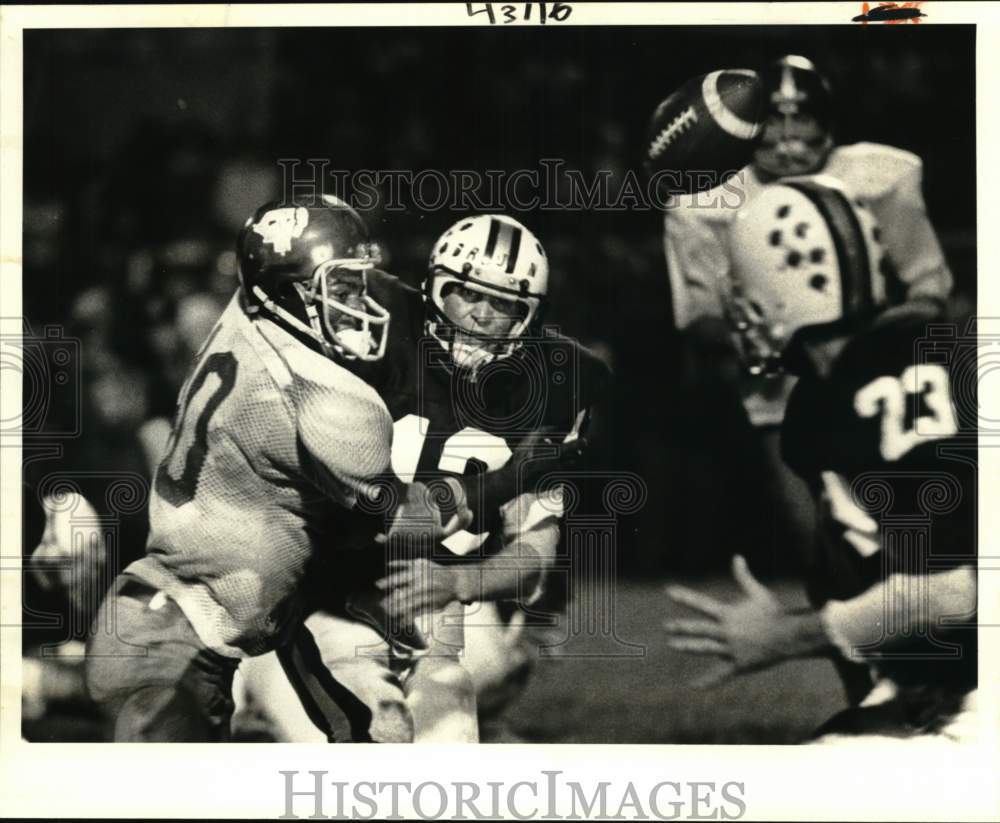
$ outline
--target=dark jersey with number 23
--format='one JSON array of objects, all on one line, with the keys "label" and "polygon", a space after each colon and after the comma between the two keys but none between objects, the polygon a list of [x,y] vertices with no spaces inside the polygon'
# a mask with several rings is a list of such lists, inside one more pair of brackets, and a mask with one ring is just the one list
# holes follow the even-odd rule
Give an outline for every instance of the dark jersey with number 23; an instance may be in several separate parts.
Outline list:
[{"label": "dark jersey with number 23", "polygon": [[[929,310],[913,304],[882,315],[866,331],[852,339],[837,358],[828,377],[804,375],[791,394],[781,435],[784,460],[812,486],[820,498],[819,564],[812,574],[811,595],[816,603],[850,599],[895,574],[923,576],[976,562],[976,407],[974,378],[976,346],[959,338]],[[976,627],[935,626],[906,635],[885,624],[882,639],[863,656],[897,682],[973,685],[976,677]],[[920,591],[889,588],[888,597],[908,597],[912,608],[921,608]]]}]

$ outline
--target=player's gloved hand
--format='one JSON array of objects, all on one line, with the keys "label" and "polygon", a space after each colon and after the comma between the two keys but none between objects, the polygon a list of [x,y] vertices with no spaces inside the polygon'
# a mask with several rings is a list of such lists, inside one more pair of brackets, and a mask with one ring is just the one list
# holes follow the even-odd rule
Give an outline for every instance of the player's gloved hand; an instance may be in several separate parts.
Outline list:
[{"label": "player's gloved hand", "polygon": [[403,605],[401,600],[395,599],[391,592],[387,594],[372,584],[348,595],[345,604],[346,612],[352,617],[371,626],[398,651],[405,653],[424,650],[428,646],[426,637],[416,622],[417,615]]},{"label": "player's gloved hand", "polygon": [[667,593],[671,599],[701,613],[702,619],[673,619],[665,622],[669,646],[679,651],[722,659],[723,663],[692,683],[698,689],[718,685],[736,675],[759,670],[788,659],[818,654],[829,646],[818,614],[810,610],[796,611],[786,609],[770,591],[753,577],[743,557],[737,555],[733,561],[733,575],[745,596],[733,603],[727,603],[693,590],[679,586],[668,586]]},{"label": "player's gloved hand", "polygon": [[[403,499],[392,514],[388,532],[375,536],[376,545],[388,546],[387,556],[392,558],[387,575],[402,564],[420,568],[440,541],[470,525],[473,519],[462,484],[455,477],[443,477],[429,484],[415,482],[405,487]],[[375,586],[353,593],[348,600],[347,608],[352,615],[369,623],[384,632],[387,639],[398,647],[417,650],[427,647],[422,631],[413,623],[428,601],[426,591],[412,603],[408,590],[398,593],[395,586],[387,587]]]},{"label": "player's gloved hand", "polygon": [[[404,498],[394,511],[388,533],[375,539],[379,543],[390,542],[415,548],[420,547],[427,551],[435,544],[472,524],[473,515],[468,505],[465,489],[456,477],[443,477],[431,484],[416,482],[406,485]],[[445,519],[443,511],[449,511],[449,516]]]},{"label": "player's gloved hand", "polygon": [[566,440],[564,433],[539,428],[530,434],[512,450],[512,457],[502,468],[479,476],[465,479],[463,483],[469,509],[475,513],[493,511],[523,493],[536,491],[537,482],[549,473],[560,471],[571,471],[582,465],[589,443],[584,437],[571,436]]},{"label": "player's gloved hand", "polygon": [[435,562],[425,556],[402,560],[394,560],[389,563],[386,576],[376,582],[376,588],[383,593],[382,608],[390,618],[404,623],[426,612],[436,611],[455,601],[468,601],[475,598],[468,564]]}]

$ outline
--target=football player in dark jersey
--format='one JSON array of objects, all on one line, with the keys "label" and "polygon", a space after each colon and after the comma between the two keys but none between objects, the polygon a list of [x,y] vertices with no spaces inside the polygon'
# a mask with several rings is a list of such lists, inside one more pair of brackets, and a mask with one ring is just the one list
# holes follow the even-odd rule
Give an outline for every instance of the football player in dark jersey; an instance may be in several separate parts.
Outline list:
[{"label": "football player in dark jersey", "polygon": [[[401,481],[431,484],[443,477],[462,479],[475,520],[468,527],[446,538],[431,555],[384,558],[382,565],[358,563],[349,571],[340,557],[337,579],[354,581],[351,590],[332,597],[329,590],[318,593],[322,608],[306,620],[330,672],[364,701],[372,717],[364,738],[383,742],[474,741],[478,739],[474,682],[461,660],[466,644],[503,667],[501,659],[519,652],[511,640],[519,621],[509,617],[539,597],[545,568],[553,560],[563,508],[558,487],[535,485],[535,477],[555,474],[577,448],[589,410],[604,393],[609,370],[577,342],[541,328],[549,265],[538,238],[516,220],[496,215],[459,220],[436,241],[422,291],[380,274],[369,279],[370,294],[393,316],[385,357],[376,364],[354,364],[379,391],[395,423],[391,467]],[[288,739],[309,739],[309,731],[286,701],[262,699],[282,714],[273,718]],[[407,626],[411,615],[421,615],[417,641],[392,630],[393,625]],[[303,673],[291,675],[307,709],[314,712]],[[371,560],[374,555],[361,553],[345,561]],[[261,675],[272,690],[275,678]]]},{"label": "football player in dark jersey", "polygon": [[[207,339],[182,390],[168,451],[157,471],[151,496],[148,553],[118,576],[99,613],[88,644],[87,677],[90,693],[108,709],[116,741],[202,741],[226,739],[232,710],[231,681],[240,660],[287,646],[302,613],[301,585],[309,565],[339,544],[335,515],[372,500],[390,463],[393,421],[377,391],[340,364],[351,361],[376,363],[384,354],[389,316],[366,290],[379,256],[358,213],[336,198],[326,197],[316,205],[268,203],[249,218],[239,237],[240,287]],[[443,536],[472,519],[457,509],[444,529],[436,505],[415,485],[403,492],[394,523],[406,531],[414,522],[406,514],[420,515],[412,537]]]},{"label": "football player in dark jersey", "polygon": [[840,666],[852,707],[823,727],[823,742],[857,734],[909,737],[925,734],[964,740],[974,728],[975,689],[977,684],[976,579],[977,416],[975,390],[975,347],[945,336],[937,302],[917,300],[887,309],[883,256],[874,219],[831,178],[792,178],[768,187],[739,213],[730,236],[736,287],[737,328],[747,361],[757,374],[788,371],[799,376],[782,427],[783,458],[809,484],[818,502],[821,551],[809,581],[811,609],[791,612],[753,578],[742,557],[734,560],[734,574],[745,596],[730,604],[681,587],[672,587],[671,597],[700,613],[698,619],[672,620],[666,625],[673,648],[722,659],[722,665],[707,678],[709,682],[797,657],[828,656]]}]

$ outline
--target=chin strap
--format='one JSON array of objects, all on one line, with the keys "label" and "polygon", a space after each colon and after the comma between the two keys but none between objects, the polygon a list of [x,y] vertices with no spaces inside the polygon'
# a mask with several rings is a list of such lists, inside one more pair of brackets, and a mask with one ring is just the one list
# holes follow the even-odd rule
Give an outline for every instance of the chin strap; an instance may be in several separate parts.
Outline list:
[{"label": "chin strap", "polygon": [[320,318],[314,304],[310,302],[305,302],[305,308],[314,337],[318,339],[328,356],[333,356],[337,351],[327,340],[323,332]]},{"label": "chin strap", "polygon": [[321,345],[325,354],[331,357],[336,353],[323,336],[318,317],[314,307],[303,301],[311,323],[307,325],[298,318],[275,302],[258,286],[253,286],[253,295],[260,301],[260,306],[299,332],[307,335]]},{"label": "chin strap", "polygon": [[[449,355],[456,366],[466,369],[472,374],[479,368],[497,360],[505,359],[510,356],[518,349],[522,342],[521,333],[510,339],[500,352],[485,351],[482,360],[473,367],[466,366],[455,361],[454,354],[456,332],[461,331],[474,339],[481,336],[471,332],[461,330],[450,321],[445,318],[438,319],[428,319],[425,326],[427,334],[437,340]],[[483,335],[484,342],[498,342],[498,338]],[[464,343],[469,349],[478,348]],[[486,347],[479,347],[481,351]]]}]

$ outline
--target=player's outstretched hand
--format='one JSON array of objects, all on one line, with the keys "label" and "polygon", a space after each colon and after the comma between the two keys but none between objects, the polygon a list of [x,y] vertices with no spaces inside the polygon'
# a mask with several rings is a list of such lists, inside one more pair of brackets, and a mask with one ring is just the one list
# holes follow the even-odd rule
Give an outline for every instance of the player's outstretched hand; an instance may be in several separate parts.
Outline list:
[{"label": "player's outstretched hand", "polygon": [[824,634],[818,615],[810,611],[792,611],[785,608],[768,588],[755,579],[742,556],[735,556],[732,565],[733,576],[744,594],[737,602],[727,603],[683,586],[669,586],[666,592],[671,599],[700,613],[699,619],[672,619],[664,623],[670,648],[689,653],[718,658],[722,663],[691,684],[698,688],[706,688],[720,684],[736,675],[759,670],[794,657],[805,656],[818,646],[815,638]]}]

